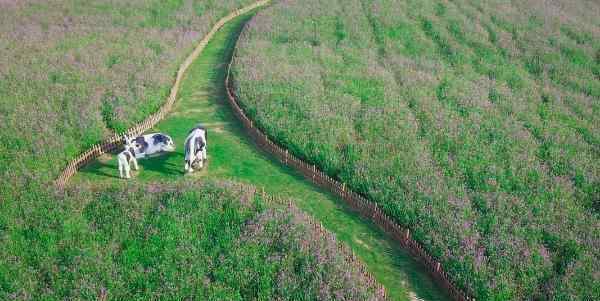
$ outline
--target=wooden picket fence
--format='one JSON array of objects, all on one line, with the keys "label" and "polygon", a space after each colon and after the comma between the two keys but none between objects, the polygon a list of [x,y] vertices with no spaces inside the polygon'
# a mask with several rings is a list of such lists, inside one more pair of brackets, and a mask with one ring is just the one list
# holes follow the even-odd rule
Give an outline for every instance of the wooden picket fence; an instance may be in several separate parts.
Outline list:
[{"label": "wooden picket fence", "polygon": [[293,168],[315,184],[328,190],[342,199],[354,210],[364,217],[370,219],[423,264],[434,278],[449,294],[454,300],[463,301],[476,301],[472,296],[459,288],[444,269],[441,263],[427,252],[422,245],[411,237],[409,229],[399,225],[382,210],[377,204],[354,192],[347,188],[345,184],[330,177],[314,165],[307,163],[293,155],[285,148],[273,142],[261,129],[257,128],[238,103],[231,81],[231,67],[235,59],[235,53],[229,64],[225,83],[228,96],[228,101],[232,108],[235,116],[241,121],[247,134],[251,137],[258,147],[274,156],[282,163]]},{"label": "wooden picket fence", "polygon": [[142,122],[122,133],[117,133],[107,139],[103,142],[95,145],[80,155],[75,159],[69,162],[55,181],[55,186],[62,189],[73,175],[82,167],[103,154],[115,151],[122,145],[121,137],[125,134],[133,136],[136,136],[152,128],[161,120],[162,120],[171,109],[176,100],[181,82],[186,71],[193,62],[202,52],[208,43],[220,28],[236,17],[244,14],[254,9],[268,4],[271,0],[262,0],[243,8],[235,10],[228,15],[222,18],[213,26],[211,30],[199,43],[178,69],[177,75],[166,102],[158,111],[148,117]]},{"label": "wooden picket fence", "polygon": [[263,189],[261,196],[267,203],[282,205],[287,207],[288,212],[293,212],[302,219],[303,223],[306,224],[311,235],[312,241],[317,241],[322,238],[329,241],[335,241],[337,249],[349,265],[355,268],[361,275],[365,281],[363,284],[372,289],[377,300],[387,300],[387,293],[385,289],[366,268],[364,264],[348,246],[340,241],[337,241],[335,234],[326,229],[322,224],[305,214],[302,210],[295,206],[291,200],[281,198],[277,196],[266,194]]}]

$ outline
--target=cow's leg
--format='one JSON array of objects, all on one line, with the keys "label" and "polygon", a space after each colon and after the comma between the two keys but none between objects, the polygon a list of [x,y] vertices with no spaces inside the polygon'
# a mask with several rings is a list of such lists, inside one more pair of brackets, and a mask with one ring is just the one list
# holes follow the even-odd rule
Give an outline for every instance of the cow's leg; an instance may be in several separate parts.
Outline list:
[{"label": "cow's leg", "polygon": [[190,173],[194,171],[192,167],[192,162],[188,160],[186,160],[185,163],[185,171],[186,171]]},{"label": "cow's leg", "polygon": [[192,173],[194,171],[193,168],[193,161],[189,160],[184,161],[186,162],[185,165],[185,169],[188,173]]},{"label": "cow's leg", "polygon": [[124,166],[125,176],[128,180],[129,179],[131,178],[130,173],[130,168],[129,164],[125,164]]},{"label": "cow's leg", "polygon": [[198,163],[199,168],[202,169],[203,167],[203,160],[204,160],[202,151],[198,152],[198,153],[196,157],[196,160]]},{"label": "cow's leg", "polygon": [[120,178],[124,178],[124,170],[123,170],[124,168],[122,163],[120,159],[119,158],[118,166]]},{"label": "cow's leg", "polygon": [[189,167],[188,171],[191,173],[195,171],[194,170],[193,168],[196,158],[192,149],[192,151],[189,155]]},{"label": "cow's leg", "polygon": [[204,149],[202,151],[203,160],[206,161],[207,161],[207,149],[205,146]]},{"label": "cow's leg", "polygon": [[138,170],[139,166],[138,168],[138,164],[137,161],[135,157],[132,157],[132,161],[131,159],[133,165],[133,169],[136,170]]}]

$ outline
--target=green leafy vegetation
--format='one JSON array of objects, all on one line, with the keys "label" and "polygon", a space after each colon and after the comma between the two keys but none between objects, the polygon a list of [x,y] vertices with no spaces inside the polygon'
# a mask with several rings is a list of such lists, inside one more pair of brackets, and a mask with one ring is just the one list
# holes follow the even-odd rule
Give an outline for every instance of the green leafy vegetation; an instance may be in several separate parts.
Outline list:
[{"label": "green leafy vegetation", "polygon": [[315,235],[307,217],[296,209],[263,199],[250,187],[225,182],[203,183],[187,181],[174,185],[156,183],[143,188],[132,185],[107,186],[93,191],[86,189],[71,190],[62,195],[54,195],[29,189],[14,202],[0,202],[0,300],[31,299],[56,300],[74,299],[117,300],[168,299],[239,300],[374,300],[376,289],[366,282],[359,265],[350,261],[330,236]]},{"label": "green leafy vegetation", "polygon": [[248,114],[274,139],[296,154],[350,185],[354,190],[379,203],[397,222],[409,226],[418,240],[443,263],[460,285],[471,290],[478,300],[591,300],[600,298],[600,252],[600,142],[600,81],[598,77],[600,43],[597,3],[560,1],[555,3],[533,0],[516,2],[496,1],[409,1],[332,0],[277,3],[251,20],[240,40],[234,71],[236,90]]}]

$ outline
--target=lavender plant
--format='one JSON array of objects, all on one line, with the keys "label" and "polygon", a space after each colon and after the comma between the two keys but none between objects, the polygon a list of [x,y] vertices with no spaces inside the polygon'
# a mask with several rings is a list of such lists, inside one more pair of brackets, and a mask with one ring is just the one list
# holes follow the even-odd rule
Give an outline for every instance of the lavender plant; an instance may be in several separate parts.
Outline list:
[{"label": "lavender plant", "polygon": [[457,281],[481,300],[508,300],[523,299],[574,300],[599,298],[600,240],[600,134],[598,114],[600,95],[600,42],[599,4],[591,2],[499,1],[358,1],[281,1],[251,20],[240,39],[234,67],[235,88],[246,111],[273,139],[381,205],[390,216],[412,229],[415,237],[443,263]]},{"label": "lavender plant", "polygon": [[68,191],[63,196],[28,190],[15,202],[1,204],[0,221],[0,300],[73,299],[122,300],[142,299],[243,300],[379,300],[374,287],[360,271],[360,263],[349,261],[345,253],[339,252],[338,244],[331,235],[313,235],[309,219],[296,209],[288,210],[287,205],[263,198],[251,187],[228,182],[202,183],[187,181],[175,185],[156,183],[143,187],[133,185],[116,187],[97,187],[91,192],[87,186]]}]

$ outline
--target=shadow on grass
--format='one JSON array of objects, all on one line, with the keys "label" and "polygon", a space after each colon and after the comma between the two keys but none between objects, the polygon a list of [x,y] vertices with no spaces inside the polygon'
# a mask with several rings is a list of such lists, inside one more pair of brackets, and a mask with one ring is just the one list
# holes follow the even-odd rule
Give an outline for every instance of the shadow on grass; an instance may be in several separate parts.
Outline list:
[{"label": "shadow on grass", "polygon": [[[138,163],[143,169],[141,172],[147,171],[150,172],[158,173],[165,176],[180,176],[184,175],[183,166],[184,158],[183,154],[175,152],[165,153],[155,156],[147,158],[139,159]],[[181,162],[180,166],[172,161]]]},{"label": "shadow on grass", "polygon": [[[183,168],[183,155],[179,153],[162,153],[161,155],[138,159],[138,163],[140,170],[136,171],[132,168],[132,172],[137,173],[151,172],[163,176],[180,176],[184,175]],[[110,160],[104,162],[96,160],[84,167],[79,172],[90,176],[90,178],[94,178],[102,180],[102,178],[115,179],[120,179],[116,158],[113,156]],[[181,166],[173,162],[181,162]]]},{"label": "shadow on grass", "polygon": [[[116,168],[107,164],[99,163],[99,165],[101,165],[99,169],[92,169],[83,171],[83,172],[92,173],[98,176],[106,177],[111,178],[120,179],[120,177],[118,174],[118,168]],[[102,170],[103,167],[107,167],[109,166],[115,170],[116,174],[112,174]]]},{"label": "shadow on grass", "polygon": [[109,178],[120,179],[119,175],[118,166],[117,166],[114,158],[111,158],[111,161],[103,162],[97,159],[80,170],[81,173],[91,175],[94,177],[105,177]]}]

